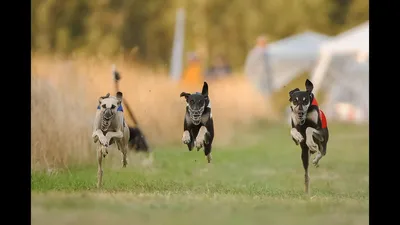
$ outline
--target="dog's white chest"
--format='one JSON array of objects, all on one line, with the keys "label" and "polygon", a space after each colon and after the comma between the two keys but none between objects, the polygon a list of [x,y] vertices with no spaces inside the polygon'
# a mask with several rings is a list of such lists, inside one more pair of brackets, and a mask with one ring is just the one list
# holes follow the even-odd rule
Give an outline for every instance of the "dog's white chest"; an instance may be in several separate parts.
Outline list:
[{"label": "dog's white chest", "polygon": [[[296,114],[292,112],[291,115],[291,119],[293,123],[295,126],[300,124],[301,125],[302,125],[301,121]],[[303,123],[304,125],[304,120]]]}]

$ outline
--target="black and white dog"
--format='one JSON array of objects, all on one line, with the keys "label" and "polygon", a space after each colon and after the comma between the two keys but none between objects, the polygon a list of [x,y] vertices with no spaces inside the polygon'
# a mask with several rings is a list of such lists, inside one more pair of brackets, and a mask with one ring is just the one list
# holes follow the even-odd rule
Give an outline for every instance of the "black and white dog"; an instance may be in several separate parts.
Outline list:
[{"label": "black and white dog", "polygon": [[[145,152],[150,153],[151,151],[144,135],[141,130],[138,126],[138,123],[134,115],[127,102],[125,101],[124,100],[124,104],[126,107],[127,112],[135,124],[137,126],[129,126],[128,124],[129,132],[130,136],[128,144],[128,149],[130,150],[134,150],[137,152]],[[116,92],[119,92],[119,82],[121,79],[121,73],[116,70],[116,66],[114,63],[112,66],[112,76],[114,81]],[[122,104],[118,109],[118,111],[124,111]]]},{"label": "black and white dog", "polygon": [[128,126],[129,130],[130,136],[128,144],[128,149],[132,150],[133,149],[138,152],[151,152],[151,151],[147,143],[147,141],[144,135],[139,128],[130,126]]},{"label": "black and white dog", "polygon": [[312,92],[314,86],[311,81],[307,79],[305,83],[306,91],[301,91],[297,88],[289,92],[289,100],[291,104],[291,124],[292,128],[290,132],[293,140],[296,145],[300,145],[302,151],[301,156],[305,173],[305,192],[309,194],[309,175],[308,170],[310,154],[318,153],[312,162],[317,167],[320,160],[326,153],[329,134],[326,118],[323,112],[319,108],[318,104]]},{"label": "black and white dog", "polygon": [[208,94],[208,86],[207,82],[204,82],[201,94],[197,92],[193,94],[182,92],[179,97],[185,97],[186,101],[186,112],[184,122],[184,131],[183,133],[182,142],[188,146],[189,151],[191,151],[195,145],[198,151],[204,146],[204,152],[207,159],[208,163],[210,163],[212,158],[211,155],[212,144],[214,136],[214,128],[212,115],[211,108],[211,103]]}]

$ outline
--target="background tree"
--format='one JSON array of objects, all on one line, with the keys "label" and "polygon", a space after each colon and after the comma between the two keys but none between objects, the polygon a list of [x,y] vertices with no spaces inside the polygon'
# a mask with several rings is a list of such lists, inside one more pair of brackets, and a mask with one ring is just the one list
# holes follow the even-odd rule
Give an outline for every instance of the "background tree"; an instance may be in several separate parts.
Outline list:
[{"label": "background tree", "polygon": [[173,38],[175,14],[178,7],[184,7],[186,11],[185,51],[197,50],[204,54],[206,60],[218,54],[224,54],[231,63],[234,69],[241,69],[248,50],[253,46],[255,37],[262,33],[267,33],[273,41],[307,30],[312,30],[326,34],[333,35],[357,25],[369,19],[369,1],[365,0],[252,0],[160,0],[100,0],[96,1],[84,0],[70,0],[66,1],[48,0],[32,0],[31,21],[32,30],[31,37],[32,51],[69,55],[74,52],[80,52],[88,55],[101,54],[107,56],[114,56],[120,54],[128,54],[134,47],[138,49],[138,60],[152,66],[167,65],[170,60]]}]

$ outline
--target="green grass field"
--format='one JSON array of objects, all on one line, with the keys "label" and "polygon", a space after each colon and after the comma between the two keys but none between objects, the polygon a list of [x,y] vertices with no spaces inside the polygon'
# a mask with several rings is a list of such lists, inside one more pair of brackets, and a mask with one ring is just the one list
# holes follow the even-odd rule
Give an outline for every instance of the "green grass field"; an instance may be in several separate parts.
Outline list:
[{"label": "green grass field", "polygon": [[90,224],[177,225],[183,224],[202,225],[268,224],[273,225],[336,225],[355,224],[364,225],[369,223],[369,199],[368,126],[348,126],[331,124],[330,129],[331,136],[326,157],[321,160],[319,168],[310,167],[311,185],[311,196],[305,196],[303,183],[304,173],[300,157],[300,148],[293,143],[290,137],[288,127],[272,126],[267,129],[259,129],[258,135],[250,135],[236,140],[232,147],[214,147],[213,152],[213,163],[208,166],[202,152],[189,152],[184,145],[155,149],[154,162],[150,165],[140,164],[142,156],[133,154],[129,158],[128,168],[121,168],[120,157],[116,151],[112,151],[106,159],[104,174],[104,187],[100,190],[96,190],[96,159],[93,151],[93,164],[86,166],[71,166],[67,169],[41,172],[32,171],[32,224],[44,225],[51,224],[86,225]]}]

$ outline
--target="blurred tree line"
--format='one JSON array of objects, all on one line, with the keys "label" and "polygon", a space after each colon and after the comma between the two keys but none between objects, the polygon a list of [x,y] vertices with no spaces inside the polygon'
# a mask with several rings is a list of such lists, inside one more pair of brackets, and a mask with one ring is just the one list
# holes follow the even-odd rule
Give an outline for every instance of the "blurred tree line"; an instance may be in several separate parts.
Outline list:
[{"label": "blurred tree line", "polygon": [[249,49],[254,45],[256,37],[262,33],[267,34],[272,41],[311,29],[318,32],[333,35],[359,24],[369,19],[369,0],[212,0],[70,0],[66,1],[54,0],[31,0],[31,39],[32,51],[48,53],[57,53],[67,55],[76,52],[89,55],[100,54],[110,56],[123,54],[129,55],[136,46],[138,60],[146,63],[156,65],[169,63],[172,48],[176,11],[177,7],[184,7],[186,11],[185,34],[185,51],[199,51],[210,57],[223,53],[229,60],[234,68],[241,68]]}]

